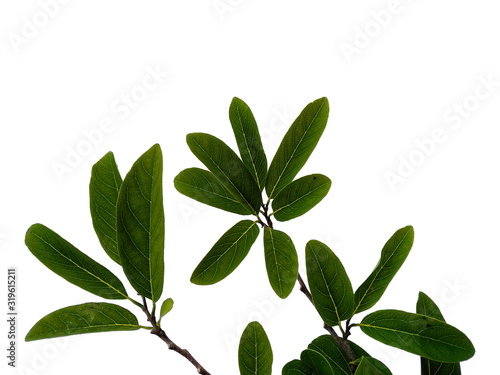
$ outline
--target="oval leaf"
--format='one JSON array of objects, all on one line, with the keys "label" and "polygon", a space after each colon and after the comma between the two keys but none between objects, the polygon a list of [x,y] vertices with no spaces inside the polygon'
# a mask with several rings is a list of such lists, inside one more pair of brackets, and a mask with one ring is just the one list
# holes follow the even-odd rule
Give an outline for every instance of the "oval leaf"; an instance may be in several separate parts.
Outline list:
[{"label": "oval leaf", "polygon": [[313,174],[297,179],[281,190],[272,203],[272,207],[274,211],[271,215],[274,215],[278,221],[286,221],[300,216],[306,213],[322,200],[327,194],[331,186],[331,180],[326,176],[319,174]]},{"label": "oval leaf", "polygon": [[253,115],[250,109],[246,103],[240,99],[235,97],[231,103],[229,111],[229,117],[239,150],[243,162],[254,178],[261,192],[265,184],[267,173],[267,159],[262,144],[257,124]]},{"label": "oval leaf", "polygon": [[257,237],[259,233],[257,223],[249,220],[243,220],[235,225],[225,233],[220,238],[195,269],[191,277],[191,282],[198,285],[209,285],[214,284],[222,280],[235,270],[234,269],[243,261]]},{"label": "oval leaf", "polygon": [[266,267],[269,280],[273,289],[280,298],[286,298],[292,291],[298,276],[298,259],[295,247],[291,239],[286,233],[266,227],[264,233],[264,247]]},{"label": "oval leaf", "polygon": [[74,335],[90,333],[117,331],[128,331],[140,329],[137,318],[128,310],[120,306],[107,303],[86,303],[84,304],[66,307],[53,312],[47,315],[36,323],[27,334],[25,340],[29,341]]},{"label": "oval leaf", "polygon": [[315,374],[311,368],[301,361],[299,360],[292,360],[285,365],[282,370],[282,375],[315,375]]},{"label": "oval leaf", "polygon": [[316,351],[322,354],[326,358],[330,365],[335,375],[351,375],[350,362],[342,350],[339,346],[335,341],[332,336],[328,335],[322,335],[314,340],[309,344],[308,348]]},{"label": "oval leaf", "polygon": [[90,209],[94,229],[103,248],[110,258],[121,265],[120,257],[117,245],[116,220],[116,206],[118,197],[118,193],[122,183],[122,179],[118,170],[113,153],[109,152],[103,157],[92,167],[91,178],[89,187],[90,203]]},{"label": "oval leaf", "polygon": [[260,323],[256,322],[252,322],[248,324],[241,337],[238,352],[238,357],[240,373],[242,375],[271,375],[273,358],[272,348],[266,333]]},{"label": "oval leaf", "polygon": [[314,374],[321,375],[335,375],[335,374],[327,359],[320,353],[314,350],[310,349],[305,349],[301,354],[301,361],[312,369]]},{"label": "oval leaf", "polygon": [[141,156],[134,164],[124,180],[119,193],[117,208],[117,224],[118,246],[123,269],[130,283],[139,294],[156,302],[160,297],[163,289],[164,269],[164,237],[165,233],[162,188],[162,154],[160,146],[156,144]]},{"label": "oval leaf", "polygon": [[472,344],[465,334],[456,328],[440,320],[418,314],[414,314],[397,310],[381,310],[368,315],[363,319],[360,325],[363,332],[369,336],[383,343],[432,360],[442,362],[457,362],[464,361],[470,358],[474,355],[475,350]]},{"label": "oval leaf", "polygon": [[223,210],[242,215],[248,215],[253,213],[247,208],[234,198],[234,197],[211,172],[197,168],[190,168],[184,170],[175,177],[174,184],[177,190],[181,193],[200,202]]},{"label": "oval leaf", "polygon": [[160,311],[160,319],[172,310],[174,303],[174,302],[171,298],[167,298],[162,304]]},{"label": "oval leaf", "polygon": [[292,181],[308,159],[316,146],[326,126],[329,112],[329,106],[327,98],[321,98],[307,105],[291,126],[285,135],[270,165],[266,181],[266,191],[269,198],[274,199],[280,191]]},{"label": "oval leaf", "polygon": [[53,231],[41,224],[34,224],[28,229],[25,239],[25,243],[32,254],[51,270],[69,282],[80,287],[85,290],[104,298],[111,299],[123,299],[127,298],[127,294],[122,283],[112,272],[89,257]]},{"label": "oval leaf", "polygon": [[315,307],[325,323],[331,326],[340,325],[341,321],[347,319],[351,316],[354,305],[354,299],[352,285],[342,264],[338,257],[324,244],[319,241],[312,240],[307,243],[306,250],[306,265],[308,282]]},{"label": "oval leaf", "polygon": [[[421,366],[422,374],[427,375],[461,375],[461,368],[459,363],[446,363],[433,361],[427,358],[421,357]],[[445,322],[445,320],[439,308],[430,297],[420,291],[417,303],[417,314],[428,316]]]},{"label": "oval leaf", "polygon": [[368,357],[362,357],[362,358],[356,370],[355,375],[392,375],[391,371],[380,361],[374,358]]},{"label": "oval leaf", "polygon": [[348,341],[349,345],[356,359],[362,359],[360,358],[364,356],[367,357],[371,357],[365,350],[358,345],[353,342],[349,340]]},{"label": "oval leaf", "polygon": [[255,215],[257,215],[262,204],[262,197],[258,186],[250,172],[232,149],[227,146],[224,142],[211,135],[203,133],[193,133],[187,135],[187,143],[194,155],[207,167],[235,198],[239,202],[248,209]]},{"label": "oval leaf", "polygon": [[412,247],[414,238],[413,226],[407,226],[397,231],[387,242],[382,250],[380,259],[377,265],[370,275],[355,292],[355,308],[354,313],[359,313],[373,307],[380,299],[393,278],[401,267],[406,259]]}]

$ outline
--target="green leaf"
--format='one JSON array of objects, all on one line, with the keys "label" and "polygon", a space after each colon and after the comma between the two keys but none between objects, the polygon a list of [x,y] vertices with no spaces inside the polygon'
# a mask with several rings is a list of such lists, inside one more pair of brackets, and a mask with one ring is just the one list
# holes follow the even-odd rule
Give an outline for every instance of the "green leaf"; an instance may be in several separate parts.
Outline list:
[{"label": "green leaf", "polygon": [[252,214],[251,210],[243,205],[237,200],[234,197],[211,172],[197,168],[190,168],[184,170],[177,175],[174,180],[174,185],[179,192],[187,196],[200,202],[223,210],[242,215],[247,215]]},{"label": "green leaf", "polygon": [[356,370],[355,375],[392,375],[391,371],[380,361],[374,358],[370,357],[362,357],[360,362]]},{"label": "green leaf", "polygon": [[417,303],[416,310],[417,314],[424,315],[440,320],[445,322],[444,316],[442,314],[439,308],[431,298],[424,293],[420,291],[419,296]]},{"label": "green leaf", "polygon": [[[427,358],[421,357],[421,367],[422,375],[461,375],[460,363],[446,363],[433,361]],[[439,308],[432,299],[422,292],[420,291],[417,303],[417,314],[428,316],[445,322],[445,320]]]},{"label": "green leaf", "polygon": [[360,358],[364,356],[367,357],[371,357],[365,350],[358,345],[353,342],[349,340],[348,341],[348,342],[354,355],[356,359],[362,359]]},{"label": "green leaf", "polygon": [[124,287],[122,283],[114,274],[79,250],[52,230],[41,224],[34,224],[28,229],[25,239],[25,243],[32,254],[51,270],[69,282],[80,287],[85,290],[104,298],[111,299],[123,299],[128,298]]},{"label": "green leaf", "polygon": [[286,221],[300,216],[306,213],[322,200],[327,194],[331,186],[331,180],[326,176],[319,174],[313,174],[297,179],[281,190],[272,203],[273,214],[278,221]]},{"label": "green leaf", "polygon": [[100,159],[92,168],[91,178],[89,187],[90,203],[90,209],[94,229],[103,248],[110,258],[121,265],[120,257],[117,245],[116,220],[116,205],[118,197],[118,193],[122,183],[122,179],[118,170],[113,153],[109,151],[105,156]]},{"label": "green leaf", "polygon": [[311,368],[301,361],[296,359],[289,362],[283,367],[282,371],[282,375],[316,375]]},{"label": "green leaf", "polygon": [[475,350],[472,344],[465,334],[456,328],[440,320],[418,314],[414,314],[397,310],[382,310],[370,314],[365,317],[360,324],[362,331],[369,336],[383,343],[432,360],[442,362],[457,362],[464,361],[474,356]]},{"label": "green leaf", "polygon": [[314,304],[318,312],[325,323],[331,326],[340,325],[343,320],[347,319],[351,316],[354,305],[354,299],[352,285],[342,264],[338,257],[324,244],[319,241],[313,240],[307,243],[306,248],[306,265],[308,281]]},{"label": "green leaf", "polygon": [[90,333],[117,331],[130,331],[140,329],[137,318],[128,310],[118,305],[106,303],[86,303],[84,304],[66,307],[53,312],[47,315],[36,323],[27,334],[25,341],[31,341],[59,337]]},{"label": "green leaf", "polygon": [[160,319],[172,310],[174,303],[174,302],[171,298],[167,298],[162,304],[160,311]]},{"label": "green leaf", "polygon": [[256,121],[249,107],[245,102],[238,98],[234,97],[231,103],[229,111],[229,116],[232,127],[240,153],[243,162],[254,178],[261,192],[265,184],[267,173],[267,159],[264,150]]},{"label": "green leaf", "polygon": [[321,353],[311,349],[305,349],[301,354],[301,361],[312,369],[313,369],[314,373],[318,375],[336,375],[331,366],[329,362]]},{"label": "green leaf", "polygon": [[298,259],[295,247],[291,239],[286,233],[266,227],[264,231],[264,247],[266,267],[269,281],[273,289],[280,298],[286,298],[292,291],[298,276]]},{"label": "green leaf", "polygon": [[257,223],[250,220],[244,220],[237,223],[225,233],[221,237],[198,265],[191,276],[191,282],[198,285],[209,285],[214,284],[222,280],[234,271],[239,264],[243,261],[257,237],[259,233]]},{"label": "green leaf", "polygon": [[264,329],[260,323],[256,322],[252,322],[248,324],[241,337],[238,352],[238,357],[240,373],[242,375],[271,375],[273,358],[273,354],[270,342]]},{"label": "green leaf", "polygon": [[320,98],[307,105],[291,126],[285,135],[270,165],[266,181],[266,191],[269,198],[274,199],[280,191],[292,181],[308,159],[316,146],[326,126],[329,112],[329,106],[327,98]]},{"label": "green leaf", "polygon": [[320,353],[326,358],[330,365],[335,375],[351,375],[350,365],[348,359],[342,350],[339,346],[335,341],[332,336],[328,335],[322,335],[314,340],[309,344],[308,348]]},{"label": "green leaf", "polygon": [[224,142],[211,135],[203,133],[193,133],[186,136],[187,143],[193,153],[216,177],[236,199],[239,202],[250,210],[254,215],[258,215],[262,202],[262,197],[259,188],[252,175],[233,150],[227,146]]},{"label": "green leaf", "polygon": [[380,260],[377,265],[370,275],[355,292],[355,305],[354,314],[364,311],[374,306],[380,299],[393,278],[401,267],[406,259],[412,247],[414,238],[413,226],[407,226],[395,232],[382,249]]},{"label": "green leaf", "polygon": [[118,245],[121,260],[124,271],[130,283],[141,296],[148,298],[155,302],[160,298],[163,289],[164,271],[164,242],[165,230],[162,188],[162,173],[163,165],[161,148],[157,143],[141,156],[134,164],[124,180],[119,193],[117,208],[117,223]]}]

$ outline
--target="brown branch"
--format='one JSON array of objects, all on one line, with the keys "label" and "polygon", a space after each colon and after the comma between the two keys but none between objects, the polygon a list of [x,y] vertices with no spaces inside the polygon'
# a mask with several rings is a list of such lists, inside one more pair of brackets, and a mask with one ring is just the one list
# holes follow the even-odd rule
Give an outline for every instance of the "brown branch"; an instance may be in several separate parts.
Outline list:
[{"label": "brown branch", "polygon": [[[353,352],[347,340],[347,338],[350,334],[348,325],[343,339],[340,337],[332,327],[324,323],[324,329],[327,330],[337,343],[351,362],[356,360]],[[314,305],[313,299],[311,294],[299,273],[297,278],[300,285],[300,291],[308,298],[310,302]]]},{"label": "brown branch", "polygon": [[152,328],[151,333],[157,336],[168,345],[168,348],[178,353],[187,359],[194,366],[195,366],[199,374],[206,375],[210,375],[210,373],[192,356],[188,350],[181,348],[176,344],[168,337],[163,329],[158,325],[154,316],[152,316],[148,309],[145,298],[143,296],[143,310],[147,317],[148,321],[152,324]]}]

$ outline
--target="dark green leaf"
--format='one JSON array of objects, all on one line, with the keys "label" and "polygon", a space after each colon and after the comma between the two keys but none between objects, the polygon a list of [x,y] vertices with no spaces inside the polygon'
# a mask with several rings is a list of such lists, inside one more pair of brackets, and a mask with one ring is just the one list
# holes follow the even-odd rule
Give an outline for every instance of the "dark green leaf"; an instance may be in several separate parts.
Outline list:
[{"label": "dark green leaf", "polygon": [[329,112],[329,106],[327,98],[321,98],[307,105],[291,126],[285,135],[270,165],[266,181],[266,191],[269,198],[274,199],[280,191],[292,181],[308,159],[316,146],[326,126]]},{"label": "dark green leaf", "polygon": [[262,326],[257,322],[252,322],[248,324],[241,337],[239,346],[238,355],[239,367],[241,375],[271,375],[273,358],[272,348],[266,333]]},{"label": "dark green leaf", "polygon": [[222,141],[211,135],[203,133],[193,133],[187,135],[187,143],[193,153],[216,177],[236,199],[239,202],[250,210],[253,214],[257,215],[262,204],[262,197],[258,186],[250,172],[232,149],[231,149]]},{"label": "dark green leaf", "polygon": [[117,207],[117,223],[118,245],[121,260],[124,271],[131,284],[139,294],[156,302],[160,297],[163,289],[164,271],[164,242],[165,230],[162,188],[162,179],[163,165],[161,148],[157,143],[147,151],[135,162],[130,171],[126,176],[120,189]]},{"label": "dark green leaf", "polygon": [[273,289],[280,298],[286,298],[292,291],[298,276],[298,259],[295,247],[291,239],[286,233],[266,227],[264,233],[264,247],[266,267],[269,280]]},{"label": "dark green leaf", "polygon": [[374,358],[370,357],[362,357],[362,358],[356,370],[355,375],[392,375],[391,371],[384,364],[378,360]]},{"label": "dark green leaf", "polygon": [[[421,369],[422,375],[461,375],[460,363],[446,363],[433,361],[422,357],[421,360]],[[428,316],[445,322],[445,320],[439,308],[430,297],[420,291],[417,303],[417,314]]]},{"label": "dark green leaf", "polygon": [[311,368],[301,361],[299,360],[292,360],[285,365],[282,370],[282,375],[316,375]]},{"label": "dark green leaf", "polygon": [[261,192],[265,184],[267,172],[267,159],[262,144],[257,124],[253,115],[250,109],[246,103],[240,99],[235,97],[232,101],[229,111],[229,116],[232,127],[240,153],[243,162],[254,178]]},{"label": "dark green leaf", "polygon": [[341,321],[347,319],[351,316],[354,305],[354,299],[352,285],[342,264],[338,257],[324,244],[319,241],[312,240],[307,243],[306,250],[306,263],[308,282],[315,307],[325,323],[331,326],[340,325]]},{"label": "dark green leaf", "polygon": [[140,328],[136,317],[128,310],[120,306],[107,303],[87,303],[79,305],[66,307],[48,314],[34,325],[28,333],[25,340],[29,341],[89,333],[116,331],[127,331],[136,330]]},{"label": "dark green leaf", "polygon": [[311,349],[305,349],[301,354],[301,361],[312,369],[315,374],[320,375],[336,375],[332,368],[328,361],[321,353]]},{"label": "dark green leaf", "polygon": [[127,294],[123,285],[119,279],[106,268],[95,261],[80,251],[70,243],[53,231],[41,224],[34,224],[28,229],[25,239],[25,243],[32,254],[51,270],[71,283],[80,287],[85,290],[107,299],[123,299],[127,298]]},{"label": "dark green leaf", "polygon": [[429,297],[424,293],[420,291],[419,296],[417,303],[416,310],[417,314],[424,315],[440,320],[445,322],[444,316],[442,314],[439,308],[430,297]]},{"label": "dark green leaf", "polygon": [[354,355],[356,359],[359,359],[364,356],[367,357],[371,357],[365,350],[358,345],[348,340],[348,342]]},{"label": "dark green leaf", "polygon": [[160,319],[172,310],[174,303],[174,302],[171,298],[167,298],[162,304],[160,311]]},{"label": "dark green leaf", "polygon": [[314,340],[309,344],[308,348],[320,353],[326,358],[330,365],[335,375],[351,375],[351,372],[348,358],[346,356],[343,351],[335,341],[332,336],[328,335],[322,335]]},{"label": "dark green leaf", "polygon": [[369,336],[383,343],[435,361],[444,362],[457,362],[464,361],[470,358],[474,355],[475,349],[467,336],[456,328],[440,320],[418,314],[414,314],[397,310],[381,310],[368,315],[363,319],[360,325],[363,332]]},{"label": "dark green leaf", "polygon": [[118,197],[118,193],[122,183],[122,179],[118,170],[113,153],[109,152],[103,157],[93,166],[89,188],[90,202],[90,208],[93,225],[96,233],[103,248],[111,259],[121,265],[120,257],[117,245],[116,220],[116,205]]},{"label": "dark green leaf", "polygon": [[281,190],[272,203],[273,214],[278,221],[286,221],[300,216],[306,213],[322,200],[327,194],[331,186],[331,180],[326,176],[319,174],[313,174],[297,179]]},{"label": "dark green leaf", "polygon": [[249,220],[244,220],[239,222],[226,232],[222,236],[216,243],[200,263],[194,271],[191,277],[191,282],[198,285],[209,285],[214,284],[222,280],[235,270],[239,264],[243,261],[257,237],[259,233],[257,223]]},{"label": "dark green leaf", "polygon": [[388,241],[383,248],[381,253],[381,257],[377,265],[370,275],[355,292],[355,308],[354,313],[359,313],[373,307],[380,299],[393,278],[401,267],[408,255],[413,245],[414,235],[413,227],[407,226],[397,231]]},{"label": "dark green leaf", "polygon": [[197,168],[190,168],[184,170],[175,177],[174,184],[177,190],[181,193],[200,202],[223,210],[242,215],[247,215],[252,214],[252,211],[244,206],[238,201],[234,197],[211,172]]}]

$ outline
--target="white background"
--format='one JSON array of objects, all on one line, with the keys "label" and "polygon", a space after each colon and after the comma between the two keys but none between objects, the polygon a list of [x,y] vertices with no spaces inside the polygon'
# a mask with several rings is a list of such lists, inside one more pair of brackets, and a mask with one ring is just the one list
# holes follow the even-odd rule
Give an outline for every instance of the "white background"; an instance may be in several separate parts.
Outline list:
[{"label": "white background", "polygon": [[[499,200],[500,26],[496,2],[484,0],[466,1],[283,1],[214,0],[196,1],[68,1],[43,11],[46,0],[5,2],[0,5],[0,67],[1,133],[0,256],[4,281],[8,265],[18,268],[18,368],[8,374],[55,374],[122,373],[195,374],[195,368],[146,331],[107,333],[28,343],[22,340],[32,325],[45,314],[68,305],[100,300],[48,271],[24,246],[24,234],[32,223],[43,222],[124,279],[120,270],[102,251],[91,224],[88,206],[88,183],[92,165],[111,149],[124,176],[135,159],[155,143],[160,143],[164,154],[164,195],[166,211],[166,266],[164,296],[175,299],[174,310],[163,320],[166,331],[175,342],[188,349],[214,375],[238,374],[236,347],[241,330],[252,319],[263,323],[274,349],[274,374],[323,332],[319,317],[297,287],[286,301],[277,301],[266,278],[261,237],[238,269],[220,284],[202,288],[188,282],[192,271],[212,245],[240,217],[197,204],[176,192],[171,181],[185,167],[201,166],[184,142],[187,132],[210,132],[236,148],[227,113],[233,95],[248,102],[259,124],[269,161],[291,122],[307,103],[326,95],[331,107],[329,124],[320,143],[299,176],[315,172],[326,174],[334,181],[329,195],[314,210],[294,221],[276,225],[293,237],[302,267],[306,241],[315,238],[328,244],[342,260],[356,289],[374,267],[384,243],[400,226],[414,225],[416,236],[412,252],[377,307],[413,311],[419,290],[425,292],[441,305],[447,321],[463,330],[475,344],[477,355],[462,365],[463,374],[485,373],[498,352],[492,344],[499,331],[493,325],[497,315]],[[389,365],[394,374],[420,375],[418,357],[385,347],[354,330],[352,339]],[[101,122],[111,120],[111,128],[89,147],[83,132],[95,132]],[[70,153],[79,149],[83,154],[59,179],[53,165],[66,164]],[[6,369],[7,334],[1,334],[1,373]],[[129,112],[123,110],[122,96],[132,94],[139,100]],[[427,156],[420,152],[417,143],[440,133],[440,144],[426,142]],[[391,188],[387,172],[405,175]],[[147,77],[151,70],[161,71],[156,84]],[[403,167],[403,159],[419,165]],[[149,90],[139,88],[146,78]],[[145,324],[141,312],[130,306]]]}]

